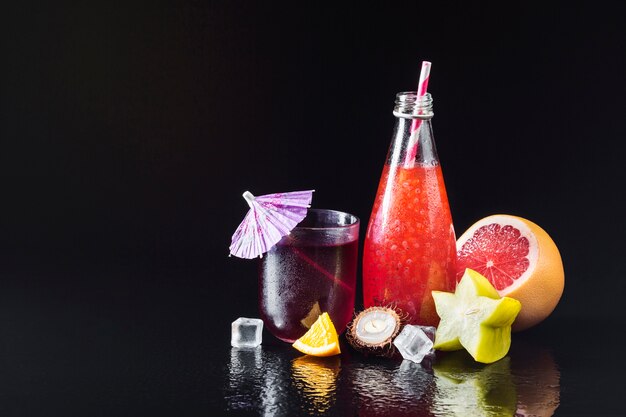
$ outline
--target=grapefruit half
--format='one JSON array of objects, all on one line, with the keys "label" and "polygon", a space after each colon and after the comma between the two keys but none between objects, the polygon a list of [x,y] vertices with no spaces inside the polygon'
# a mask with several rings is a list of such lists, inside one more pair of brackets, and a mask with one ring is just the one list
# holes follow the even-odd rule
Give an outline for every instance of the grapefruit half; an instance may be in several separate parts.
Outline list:
[{"label": "grapefruit half", "polygon": [[520,331],[536,325],[550,315],[560,300],[564,287],[564,273],[562,261],[558,248],[546,231],[531,221],[520,217],[503,214],[498,214],[483,218],[472,225],[457,241],[457,282],[462,278],[466,268],[470,268],[484,275],[498,291],[499,295],[514,298],[521,302],[522,308],[512,327],[513,331]]}]

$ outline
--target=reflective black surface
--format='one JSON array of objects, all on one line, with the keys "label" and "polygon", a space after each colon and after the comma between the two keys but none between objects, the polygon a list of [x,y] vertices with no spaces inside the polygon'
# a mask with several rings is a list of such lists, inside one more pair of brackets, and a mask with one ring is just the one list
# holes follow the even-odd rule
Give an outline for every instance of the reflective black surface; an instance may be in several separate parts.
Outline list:
[{"label": "reflective black surface", "polygon": [[[542,327],[514,335],[512,347],[508,355],[498,362],[487,365],[476,363],[466,352],[441,353],[419,365],[400,359],[367,358],[355,352],[343,340],[341,355],[329,358],[313,358],[299,353],[287,345],[277,344],[271,340],[258,349],[231,349],[223,358],[224,396],[222,410],[235,414],[266,415],[349,415],[372,416],[532,416],[571,415],[620,415],[622,409],[618,376],[623,375],[625,369],[618,349],[605,349],[601,360],[587,358],[580,339],[581,329],[573,322],[563,320],[559,322],[545,323]],[[609,324],[595,329],[610,330]]]},{"label": "reflective black surface", "polygon": [[[622,354],[625,322],[602,319],[570,319],[556,314],[535,328],[513,335],[512,349],[505,359],[490,365],[479,365],[463,352],[440,354],[428,364],[416,365],[396,359],[367,358],[352,350],[341,336],[342,354],[325,359],[309,358],[264,331],[262,347],[248,350],[230,348],[230,323],[239,316],[254,316],[254,307],[235,297],[211,270],[142,269],[120,271],[3,273],[0,280],[0,357],[2,362],[0,411],[5,415],[174,415],[196,416],[245,415],[358,415],[362,416],[481,415],[622,415],[625,366]],[[215,304],[220,294],[224,302]]]}]

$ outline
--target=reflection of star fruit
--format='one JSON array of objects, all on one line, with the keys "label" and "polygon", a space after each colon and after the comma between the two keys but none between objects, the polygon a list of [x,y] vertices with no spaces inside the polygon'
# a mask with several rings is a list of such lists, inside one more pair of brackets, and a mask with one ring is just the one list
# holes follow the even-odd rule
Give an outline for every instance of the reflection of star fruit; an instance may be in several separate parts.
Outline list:
[{"label": "reflection of star fruit", "polygon": [[560,403],[560,374],[559,369],[551,350],[524,340],[517,340],[515,345],[510,351],[512,377],[517,389],[517,406],[516,415],[522,417],[529,416],[546,417],[554,414]]},{"label": "reflection of star fruit", "polygon": [[437,389],[432,408],[448,416],[513,416],[516,411],[516,387],[512,379],[510,368],[511,359],[507,357],[493,364],[484,365],[473,362],[471,358],[463,352],[455,352],[444,357],[432,365]]},{"label": "reflection of star fruit", "polygon": [[434,348],[447,351],[465,348],[477,362],[492,363],[504,357],[510,348],[511,338],[511,326],[521,308],[521,302],[508,297],[500,297],[496,290],[486,278],[474,270],[467,268],[454,293],[436,291],[432,292],[437,312],[441,319],[435,338]]}]

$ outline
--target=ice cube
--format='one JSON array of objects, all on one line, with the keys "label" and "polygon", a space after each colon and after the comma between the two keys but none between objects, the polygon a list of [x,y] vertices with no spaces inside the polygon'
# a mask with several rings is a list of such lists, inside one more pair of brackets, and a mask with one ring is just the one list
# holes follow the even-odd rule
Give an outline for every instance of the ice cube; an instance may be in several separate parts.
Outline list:
[{"label": "ice cube", "polygon": [[231,346],[236,347],[253,348],[259,346],[262,342],[262,336],[263,322],[261,319],[240,317],[231,324]]},{"label": "ice cube", "polygon": [[427,355],[434,353],[433,346],[434,333],[435,328],[431,326],[406,325],[398,336],[394,339],[393,343],[399,351],[404,359],[406,359],[419,364]]}]

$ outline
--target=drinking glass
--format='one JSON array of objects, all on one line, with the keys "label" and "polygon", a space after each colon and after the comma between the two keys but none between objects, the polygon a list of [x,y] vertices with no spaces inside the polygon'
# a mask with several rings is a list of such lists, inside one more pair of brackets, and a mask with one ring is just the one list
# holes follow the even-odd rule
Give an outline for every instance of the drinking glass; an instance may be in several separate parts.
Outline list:
[{"label": "drinking glass", "polygon": [[352,318],[354,309],[359,231],[360,221],[356,216],[341,211],[322,209],[309,209],[305,219],[263,256],[259,269],[259,309],[266,328],[279,339],[291,343],[300,338],[323,312],[328,313],[338,333],[342,332]]}]

